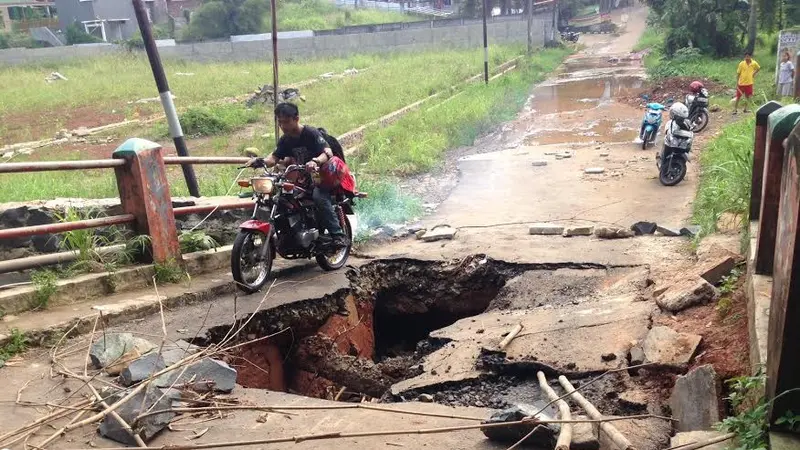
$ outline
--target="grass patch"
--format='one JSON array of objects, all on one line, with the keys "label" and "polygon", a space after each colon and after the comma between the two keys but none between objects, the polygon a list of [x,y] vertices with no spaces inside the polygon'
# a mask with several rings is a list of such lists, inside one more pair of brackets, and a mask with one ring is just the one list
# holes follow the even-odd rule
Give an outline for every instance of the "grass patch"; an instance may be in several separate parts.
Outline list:
[{"label": "grass patch", "polygon": [[177,283],[189,278],[188,274],[175,260],[171,260],[164,263],[158,263],[154,264],[154,278],[156,283],[160,284],[173,283]]},{"label": "grass patch", "polygon": [[[249,109],[239,104],[224,104],[226,105],[194,106],[189,108],[179,116],[182,129],[186,137],[214,136],[231,132],[250,124],[255,123],[264,118],[263,111],[256,109]],[[166,123],[159,122],[154,128],[153,134],[155,139],[161,139],[169,137],[169,130]]]},{"label": "grass patch", "polygon": [[42,309],[46,309],[52,296],[56,293],[57,289],[58,276],[55,272],[48,270],[38,270],[32,272],[31,279],[34,289],[33,301],[30,307],[35,310]]},{"label": "grass patch", "polygon": [[428,170],[437,164],[446,149],[472,144],[477,136],[498,124],[513,118],[527,99],[533,83],[544,79],[548,73],[555,69],[570,51],[562,48],[542,50],[530,59],[522,62],[522,67],[486,86],[482,84],[471,85],[458,95],[408,114],[390,126],[367,135],[363,149],[359,154],[358,161],[367,163],[366,169],[371,173],[406,175]]},{"label": "grass patch", "polygon": [[638,52],[647,49],[658,49],[663,44],[665,37],[664,31],[660,27],[652,26],[648,26],[633,49],[634,52]]},{"label": "grass patch", "polygon": [[184,231],[179,234],[179,242],[182,254],[206,250],[216,249],[220,246],[215,239],[208,235],[203,231],[197,230],[195,231]]},{"label": "grass patch", "polygon": [[693,221],[702,228],[698,238],[717,231],[717,223],[724,214],[731,214],[739,218],[744,229],[749,223],[749,209],[754,138],[754,117],[734,123],[723,128],[719,136],[713,139],[700,155],[699,161],[700,171],[699,187],[693,208]]},{"label": "grass patch", "polygon": [[27,337],[18,328],[12,328],[8,342],[0,348],[0,367],[4,366],[6,361],[16,355],[24,352],[27,348]]},{"label": "grass patch", "polygon": [[[284,31],[299,30],[320,30],[340,28],[344,26],[404,22],[423,20],[421,18],[399,12],[370,9],[351,9],[339,8],[332,4],[321,0],[303,0],[299,2],[282,2],[278,9],[278,19],[279,29]],[[265,22],[265,30],[271,29],[271,18],[268,16]]]},{"label": "grass patch", "polygon": [[422,214],[422,207],[419,199],[403,193],[396,183],[382,179],[358,178],[358,191],[368,192],[369,198],[358,200],[356,204],[356,209],[359,221],[357,230],[355,230],[356,240],[368,239],[367,230],[387,223],[403,223]]}]

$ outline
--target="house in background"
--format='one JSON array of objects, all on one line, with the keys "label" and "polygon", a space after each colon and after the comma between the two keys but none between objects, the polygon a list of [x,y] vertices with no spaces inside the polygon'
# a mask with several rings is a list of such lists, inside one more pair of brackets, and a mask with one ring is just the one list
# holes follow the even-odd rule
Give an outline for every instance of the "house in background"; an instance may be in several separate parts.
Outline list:
[{"label": "house in background", "polygon": [[55,24],[55,12],[53,0],[0,0],[0,31],[5,32],[10,32],[14,31],[23,32],[28,31],[31,27],[48,26]]},{"label": "house in background", "polygon": [[[59,26],[63,30],[73,24],[79,24],[86,32],[107,42],[129,39],[139,30],[131,0],[55,0],[56,7],[59,12]],[[192,8],[199,5],[199,0],[143,0],[151,23],[158,24],[169,23],[172,17],[183,17],[183,10]]]}]

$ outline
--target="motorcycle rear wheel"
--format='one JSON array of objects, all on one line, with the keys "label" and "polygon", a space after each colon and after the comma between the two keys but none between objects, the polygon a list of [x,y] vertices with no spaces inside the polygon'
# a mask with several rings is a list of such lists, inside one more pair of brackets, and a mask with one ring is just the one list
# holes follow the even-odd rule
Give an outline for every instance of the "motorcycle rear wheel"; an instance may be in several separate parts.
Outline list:
[{"label": "motorcycle rear wheel", "polygon": [[665,186],[674,186],[681,182],[685,176],[687,171],[686,161],[681,158],[676,158],[674,157],[662,162],[659,175],[659,181]]},{"label": "motorcycle rear wheel", "polygon": [[[251,294],[259,291],[269,281],[273,260],[273,255],[271,249],[262,250],[262,245],[270,245],[267,236],[260,232],[253,230],[241,230],[235,239],[231,255],[231,270],[233,278],[238,288],[245,293]],[[261,256],[262,252],[266,255],[262,260]]]},{"label": "motorcycle rear wheel", "polygon": [[709,117],[708,112],[704,110],[700,110],[694,117],[692,120],[692,132],[702,132],[707,126],[709,122]]},{"label": "motorcycle rear wheel", "polygon": [[338,250],[331,254],[316,254],[316,261],[321,268],[326,271],[331,271],[338,270],[346,264],[352,247],[352,241],[353,237],[349,222],[346,218],[342,221],[344,214],[340,214],[340,225],[348,238],[350,243],[345,247]]}]

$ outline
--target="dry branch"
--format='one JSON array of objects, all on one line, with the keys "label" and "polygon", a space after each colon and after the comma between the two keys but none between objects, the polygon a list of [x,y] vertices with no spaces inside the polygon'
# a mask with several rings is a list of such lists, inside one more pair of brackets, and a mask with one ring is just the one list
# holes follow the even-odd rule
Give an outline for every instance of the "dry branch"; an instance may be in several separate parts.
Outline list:
[{"label": "dry branch", "polygon": [[[587,400],[576,390],[566,377],[560,376],[558,379],[563,388],[569,392],[572,398],[587,414],[591,419],[602,419],[602,414]],[[624,435],[615,427],[609,423],[602,423],[599,428],[607,434],[612,441],[620,448],[624,450],[637,450]]]}]

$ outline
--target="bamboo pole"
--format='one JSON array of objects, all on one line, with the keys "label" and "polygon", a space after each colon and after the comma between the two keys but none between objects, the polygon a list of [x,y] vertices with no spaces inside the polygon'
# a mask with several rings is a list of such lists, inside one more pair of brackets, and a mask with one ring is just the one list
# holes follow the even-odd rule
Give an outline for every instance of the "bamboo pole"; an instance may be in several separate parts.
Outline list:
[{"label": "bamboo pole", "polygon": [[[566,377],[560,376],[558,379],[563,388],[567,390],[572,398],[580,407],[584,409],[589,417],[593,419],[601,419],[603,416],[594,406],[579,393],[575,389]],[[624,435],[615,427],[609,423],[602,423],[599,428],[606,433],[613,442],[623,450],[637,450]]]},{"label": "bamboo pole", "polygon": [[[564,400],[560,399],[556,392],[548,384],[543,372],[539,371],[537,377],[541,388],[551,400],[557,400],[557,403],[561,419],[568,420],[572,419],[569,406]],[[572,424],[563,424],[556,444],[555,450],[569,450],[572,437]]]},{"label": "bamboo pole", "polygon": [[521,324],[517,324],[509,333],[500,343],[498,347],[500,350],[504,350],[517,335],[521,332],[523,328]]},{"label": "bamboo pole", "polygon": [[735,438],[737,436],[736,433],[729,433],[724,435],[709,439],[695,442],[678,446],[672,447],[665,450],[696,450]]}]

